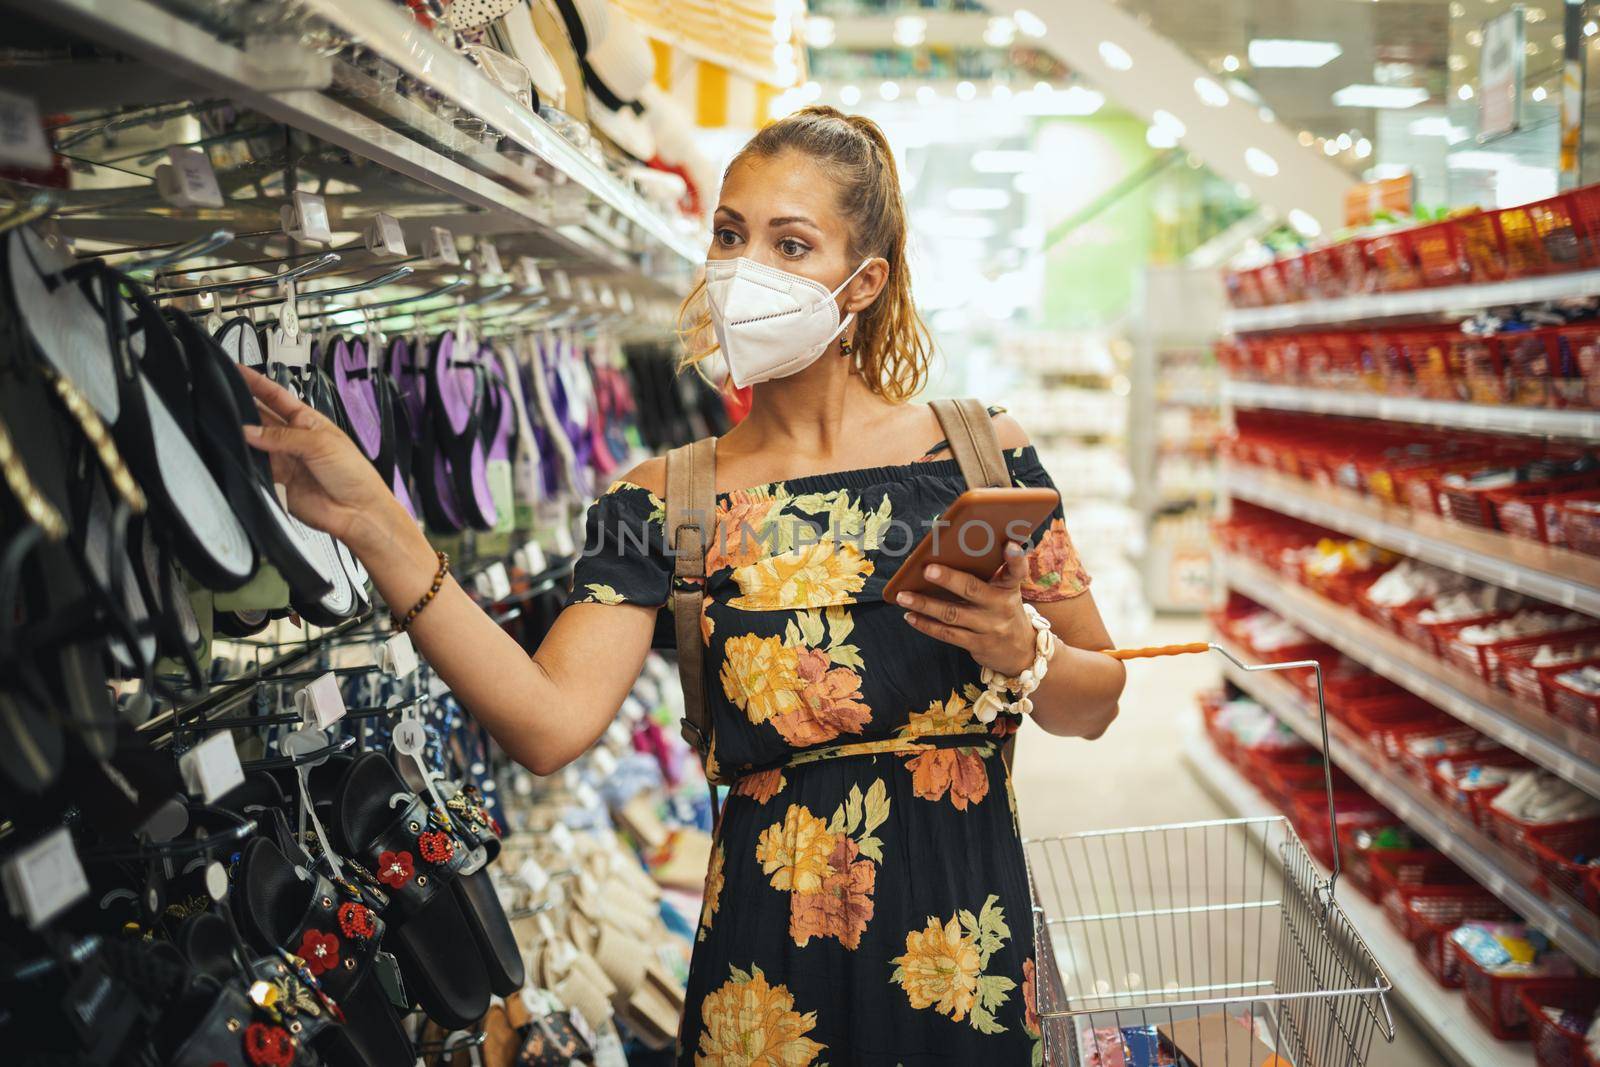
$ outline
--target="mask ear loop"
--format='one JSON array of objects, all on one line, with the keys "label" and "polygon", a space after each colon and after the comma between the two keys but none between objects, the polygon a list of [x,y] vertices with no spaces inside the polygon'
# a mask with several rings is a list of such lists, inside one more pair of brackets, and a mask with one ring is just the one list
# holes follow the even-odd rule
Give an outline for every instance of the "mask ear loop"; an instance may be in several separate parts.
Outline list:
[{"label": "mask ear loop", "polygon": [[[855,353],[852,339],[844,336],[844,332],[856,318],[856,313],[852,311],[844,315],[838,327],[825,344],[830,344],[837,338],[840,342],[840,353],[842,358],[853,358]],[[855,270],[830,293],[830,299],[835,299],[860,273],[873,257],[869,257],[862,260]]]}]

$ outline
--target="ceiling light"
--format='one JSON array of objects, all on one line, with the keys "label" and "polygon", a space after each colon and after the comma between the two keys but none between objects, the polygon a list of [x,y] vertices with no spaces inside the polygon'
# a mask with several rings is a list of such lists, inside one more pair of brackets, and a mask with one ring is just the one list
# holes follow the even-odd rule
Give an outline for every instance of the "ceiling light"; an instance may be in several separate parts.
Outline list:
[{"label": "ceiling light", "polygon": [[985,187],[959,187],[950,189],[946,196],[947,205],[953,210],[964,211],[990,211],[1003,210],[1011,204],[1011,194],[1004,189]]},{"label": "ceiling light", "polygon": [[836,30],[834,22],[831,18],[820,16],[808,16],[803,25],[803,34],[806,44],[811,47],[820,49],[828,47],[833,44],[836,37]]},{"label": "ceiling light", "polygon": [[1459,99],[1463,101],[1471,100],[1474,95],[1474,89],[1470,83],[1464,83],[1459,88],[1457,94]]},{"label": "ceiling light", "polygon": [[902,15],[895,19],[893,29],[893,40],[897,45],[907,48],[915,47],[923,42],[926,35],[927,23],[924,17],[913,15]]},{"label": "ceiling light", "polygon": [[1467,67],[1468,63],[1464,56],[1457,54],[1451,54],[1448,58],[1448,68],[1453,72],[1457,72],[1464,71]]},{"label": "ceiling light", "polygon": [[1254,88],[1244,81],[1238,78],[1229,78],[1227,82],[1227,88],[1232,95],[1258,106],[1264,102]]},{"label": "ceiling light", "polygon": [[1534,102],[1543,102],[1547,97],[1547,90],[1542,86],[1534,88],[1531,95]]},{"label": "ceiling light", "polygon": [[1298,135],[1297,140],[1302,147],[1310,147],[1314,142],[1314,136],[1307,130],[1301,130]]},{"label": "ceiling light", "polygon": [[1232,72],[1237,71],[1240,66],[1240,62],[1238,58],[1232,54],[1224,55],[1222,62],[1222,66],[1225,71]]},{"label": "ceiling light", "polygon": [[1412,107],[1427,100],[1430,95],[1426,89],[1418,87],[1390,86],[1367,84],[1351,84],[1334,92],[1331,99],[1334,105],[1339,107],[1401,109]]},{"label": "ceiling light", "polygon": [[1444,137],[1451,145],[1467,139],[1468,135],[1467,130],[1455,125],[1446,116],[1431,116],[1414,120],[1407,127],[1409,133],[1415,136],[1434,137]]},{"label": "ceiling light", "polygon": [[1125,49],[1111,41],[1101,41],[1098,47],[1099,54],[1103,62],[1113,70],[1124,71],[1131,69],[1133,62],[1132,58]]},{"label": "ceiling light", "polygon": [[1247,167],[1255,174],[1265,177],[1272,177],[1277,175],[1279,171],[1279,166],[1276,160],[1269,154],[1256,147],[1246,148],[1244,155]]},{"label": "ceiling light", "polygon": [[852,107],[858,104],[861,98],[861,92],[859,88],[852,84],[847,84],[839,89],[840,100],[846,107]]},{"label": "ceiling light", "polygon": [[1001,16],[989,18],[984,33],[984,41],[992,47],[1001,48],[1011,45],[1015,38],[1017,27],[1016,23],[1012,19]]},{"label": "ceiling light", "polygon": [[916,91],[916,98],[919,104],[925,105],[931,105],[937,98],[937,92],[931,85],[922,85]]},{"label": "ceiling light", "polygon": [[1270,108],[1264,106],[1258,109],[1258,115],[1262,122],[1271,123],[1275,121],[1275,112]]},{"label": "ceiling light", "polygon": [[886,101],[895,101],[900,95],[900,87],[896,81],[883,81],[879,87],[879,94],[882,99]]},{"label": "ceiling light", "polygon": [[1320,224],[1310,213],[1296,207],[1288,212],[1288,222],[1301,236],[1309,239],[1319,236],[1323,230]]},{"label": "ceiling light", "polygon": [[1047,86],[1019,94],[1017,98],[1018,110],[1024,115],[1086,117],[1097,113],[1105,102],[1105,95],[1082,86],[1074,85],[1062,91],[1053,91]]},{"label": "ceiling light", "polygon": [[1340,133],[1335,142],[1339,151],[1344,151],[1352,147],[1353,140],[1348,133]]},{"label": "ceiling light", "polygon": [[804,96],[807,101],[814,101],[820,97],[822,90],[822,86],[818,81],[810,80],[805,83],[802,87],[802,91]]},{"label": "ceiling light", "polygon": [[1365,159],[1371,156],[1373,149],[1372,141],[1365,137],[1361,137],[1355,143],[1354,150],[1358,159]]},{"label": "ceiling light", "polygon": [[1325,155],[1331,157],[1337,155],[1339,150],[1335,141],[1329,140],[1322,143],[1322,147]]},{"label": "ceiling light", "polygon": [[1171,113],[1161,109],[1157,109],[1152,116],[1153,125],[1165,131],[1169,132],[1174,140],[1181,138],[1186,134],[1186,127],[1184,123]]},{"label": "ceiling light", "polygon": [[1449,169],[1495,171],[1516,163],[1516,158],[1509,153],[1472,150],[1453,153],[1448,156],[1446,162]]},{"label": "ceiling light", "polygon": [[1027,36],[1037,38],[1042,37],[1048,32],[1044,21],[1028,9],[1017,9],[1012,16],[1018,30]]},{"label": "ceiling light", "polygon": [[1342,55],[1342,48],[1336,42],[1292,39],[1257,39],[1249,42],[1248,49],[1249,60],[1253,67],[1315,69],[1323,66]]},{"label": "ceiling light", "polygon": [[1224,107],[1229,103],[1230,97],[1226,90],[1214,80],[1201,76],[1194,80],[1194,89],[1201,102],[1207,106],[1217,108]]},{"label": "ceiling light", "polygon": [[1000,101],[1008,100],[1012,97],[1013,93],[1009,85],[1002,83],[996,83],[991,90],[991,95],[993,99]]},{"label": "ceiling light", "polygon": [[985,149],[977,152],[973,155],[971,163],[973,170],[979,173],[1020,173],[1031,169],[1036,160],[1035,154],[1029,151],[1012,149]]},{"label": "ceiling light", "polygon": [[1175,148],[1178,142],[1177,136],[1170,130],[1156,125],[1150,125],[1146,131],[1146,142],[1152,149],[1163,150]]},{"label": "ceiling light", "polygon": [[1585,23],[1583,29],[1584,37],[1593,36],[1600,31],[1600,25],[1592,20]]},{"label": "ceiling light", "polygon": [[971,81],[963,80],[956,85],[956,96],[963,101],[969,101],[975,98],[976,92],[976,86]]}]

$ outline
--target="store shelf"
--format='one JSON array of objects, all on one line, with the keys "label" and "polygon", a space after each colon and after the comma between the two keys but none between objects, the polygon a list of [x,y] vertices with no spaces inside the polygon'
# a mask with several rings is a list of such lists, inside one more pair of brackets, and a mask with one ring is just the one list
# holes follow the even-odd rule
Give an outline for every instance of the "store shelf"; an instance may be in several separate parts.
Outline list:
[{"label": "store shelf", "polygon": [[1224,583],[1291,621],[1308,633],[1593,795],[1600,796],[1600,739],[1568,727],[1540,711],[1527,710],[1508,694],[1412,645],[1397,634],[1323,598],[1252,561],[1220,552],[1217,560]]},{"label": "store shelf", "polygon": [[[1333,761],[1370,794],[1520,914],[1591,971],[1600,971],[1600,918],[1571,898],[1544,899],[1529,888],[1539,877],[1537,869],[1509,851],[1422,786],[1385,768],[1372,748],[1336,719],[1330,719],[1329,732]],[[1269,709],[1306,741],[1321,750],[1321,735],[1314,704],[1282,674],[1244,671],[1229,663],[1224,670],[1230,680]],[[1230,652],[1247,662],[1256,658],[1239,648],[1228,646]]]},{"label": "store shelf", "polygon": [[1539,436],[1550,436],[1587,440],[1600,440],[1600,412],[1489,405],[1390,396],[1368,392],[1291,386],[1228,379],[1223,382],[1223,399],[1236,407],[1295,411],[1393,420],[1442,427]]},{"label": "store shelf", "polygon": [[1220,466],[1220,484],[1232,496],[1360,538],[1408,556],[1585,613],[1600,616],[1600,559],[1497,532],[1446,522],[1440,517],[1390,505],[1338,486],[1314,485],[1288,475],[1224,462]]},{"label": "store shelf", "polygon": [[1368,322],[1375,320],[1451,314],[1467,314],[1480,309],[1600,295],[1600,269],[1517,280],[1389,293],[1377,293],[1256,308],[1231,309],[1222,316],[1225,331],[1242,333],[1314,326]]},{"label": "store shelf", "polygon": [[[1461,993],[1441,988],[1416,957],[1411,945],[1392,926],[1379,908],[1348,887],[1336,893],[1339,902],[1394,985],[1389,998],[1403,1010],[1441,1054],[1458,1067],[1533,1067],[1536,1061],[1529,1044],[1497,1041],[1472,1015]],[[1209,794],[1232,816],[1240,817],[1279,814],[1238,772],[1215,753],[1201,731],[1195,730],[1185,748],[1183,759]]]},{"label": "store shelf", "polygon": [[[539,231],[570,250],[594,257],[597,240],[579,227],[552,225],[548,192],[553,184],[575,183],[649,239],[648,246],[666,254],[658,269],[684,268],[703,259],[703,251],[622,182],[559,135],[556,130],[484,77],[471,62],[420,28],[400,8],[380,0],[308,0],[305,7],[462,109],[456,120],[481,119],[550,169],[550,177],[515,165],[499,153],[485,152],[470,166],[433,149],[429,142],[378,122],[314,88],[306,88],[305,73],[327,64],[307,46],[303,56],[258,57],[146,0],[40,0],[29,12],[145,61],[165,73],[228,96],[279,121],[301,129],[484,210],[513,216],[523,230]],[[615,268],[619,263],[602,254],[600,265]],[[416,112],[416,106],[400,100],[396,106]],[[418,122],[440,121],[423,115]]]}]

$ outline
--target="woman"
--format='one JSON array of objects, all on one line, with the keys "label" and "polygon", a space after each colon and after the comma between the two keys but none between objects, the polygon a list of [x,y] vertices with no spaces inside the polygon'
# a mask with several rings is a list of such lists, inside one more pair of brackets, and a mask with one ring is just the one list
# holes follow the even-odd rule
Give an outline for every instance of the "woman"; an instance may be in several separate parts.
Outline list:
[{"label": "woman", "polygon": [[[1030,1063],[1039,1057],[1029,894],[1001,739],[1015,731],[1021,716],[1007,713],[987,726],[972,713],[984,666],[1014,676],[1034,660],[1035,638],[1025,601],[1047,619],[1059,646],[1032,703],[1037,725],[1054,734],[1097,738],[1116,714],[1124,668],[1091,650],[1111,646],[1058,512],[1030,554],[1012,544],[1004,572],[990,583],[931,567],[927,576],[957,598],[949,607],[917,596],[890,606],[880,593],[898,561],[879,542],[891,519],[921,530],[965,488],[928,407],[907,402],[925,380],[930,343],[910,300],[904,203],[889,146],[875,123],[814,106],[764,128],[727,168],[706,275],[687,303],[692,365],[723,342],[735,381],[755,381],[750,415],[717,443],[718,531],[706,560],[705,666],[719,765],[739,774],[719,826],[696,944],[680,1045],[683,1064]],[[673,578],[663,528],[664,461],[654,458],[629,473],[593,505],[569,604],[531,660],[448,579],[409,627],[424,656],[513,759],[546,775],[582,754],[606,728],[640,670]],[[258,435],[299,517],[343,539],[363,560],[390,609],[403,616],[434,584],[436,554],[349,441],[328,421],[258,376],[251,385],[274,422]],[[792,293],[825,321],[823,331],[749,331],[770,292]],[[994,420],[1015,485],[1050,485],[1019,425],[1003,414]]]}]

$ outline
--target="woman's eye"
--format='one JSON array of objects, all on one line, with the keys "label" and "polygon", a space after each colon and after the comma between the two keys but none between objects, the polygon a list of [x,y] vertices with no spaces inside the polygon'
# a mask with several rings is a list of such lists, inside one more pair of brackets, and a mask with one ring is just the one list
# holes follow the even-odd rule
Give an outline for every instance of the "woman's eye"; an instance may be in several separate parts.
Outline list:
[{"label": "woman's eye", "polygon": [[792,258],[805,254],[809,249],[805,243],[795,238],[783,238],[778,244],[778,249],[782,255]]},{"label": "woman's eye", "polygon": [[731,247],[739,242],[739,235],[734,231],[728,228],[720,228],[715,231],[714,237],[718,244],[724,247]]}]

